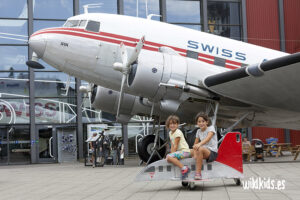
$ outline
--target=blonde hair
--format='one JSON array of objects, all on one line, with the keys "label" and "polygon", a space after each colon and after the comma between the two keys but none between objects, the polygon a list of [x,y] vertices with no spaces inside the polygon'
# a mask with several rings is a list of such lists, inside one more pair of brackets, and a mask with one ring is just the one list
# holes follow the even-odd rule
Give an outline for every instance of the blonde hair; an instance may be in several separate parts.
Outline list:
[{"label": "blonde hair", "polygon": [[168,129],[171,122],[175,123],[180,124],[180,120],[178,116],[174,115],[170,115],[167,119],[166,122],[166,126]]}]

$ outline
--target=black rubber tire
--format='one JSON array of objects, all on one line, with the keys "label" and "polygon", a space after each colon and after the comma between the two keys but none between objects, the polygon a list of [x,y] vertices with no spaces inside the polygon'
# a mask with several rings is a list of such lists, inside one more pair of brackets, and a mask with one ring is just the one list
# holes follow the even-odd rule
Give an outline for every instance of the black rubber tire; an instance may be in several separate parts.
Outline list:
[{"label": "black rubber tire", "polygon": [[189,182],[182,181],[182,186],[184,187],[188,187],[189,183]]},{"label": "black rubber tire", "polygon": [[138,154],[140,158],[144,163],[146,159],[147,159],[145,155],[141,152],[143,152],[143,143],[142,142],[143,138],[142,138],[138,140],[137,146]]},{"label": "black rubber tire", "polygon": [[[147,163],[150,157],[151,153],[152,152],[148,152],[148,151],[150,147],[149,145],[154,145],[155,135],[148,135],[144,137],[138,142],[138,154],[140,158],[143,162]],[[160,157],[161,155],[162,159],[165,155],[166,151],[166,147],[165,147],[159,150]],[[149,164],[158,160],[160,160],[160,158],[155,154],[150,161]],[[164,142],[160,137],[160,144],[162,145]]]},{"label": "black rubber tire", "polygon": [[241,180],[238,178],[234,178],[234,180],[237,186],[240,186],[241,184]]}]

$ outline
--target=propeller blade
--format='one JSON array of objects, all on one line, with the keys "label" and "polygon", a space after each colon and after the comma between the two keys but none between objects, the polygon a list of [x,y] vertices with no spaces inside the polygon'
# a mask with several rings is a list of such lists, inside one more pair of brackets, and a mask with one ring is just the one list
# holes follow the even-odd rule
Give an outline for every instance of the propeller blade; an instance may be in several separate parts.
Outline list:
[{"label": "propeller blade", "polygon": [[133,53],[132,54],[129,60],[128,65],[130,65],[137,60],[139,54],[141,50],[144,45],[145,41],[145,36],[143,36],[139,41],[136,46]]},{"label": "propeller blade", "polygon": [[125,81],[127,77],[124,73],[122,76],[121,86],[120,91],[119,101],[118,99],[117,116],[116,114],[117,118],[119,116],[120,108],[123,97],[124,93],[123,95],[124,92],[123,92]]},{"label": "propeller blade", "polygon": [[123,67],[125,67],[127,65],[128,59],[126,47],[123,42],[121,42],[120,47],[121,52],[121,56]]},{"label": "propeller blade", "polygon": [[120,43],[120,47],[122,63],[114,63],[113,67],[114,67],[115,70],[120,71],[121,71],[123,75],[122,76],[121,86],[119,100],[118,99],[117,117],[119,116],[120,108],[121,104],[124,94],[123,89],[124,91],[124,85],[127,78],[128,74],[130,70],[130,65],[137,60],[139,54],[144,44],[145,40],[145,36],[143,36],[137,44],[134,50],[134,51],[129,59],[128,58],[126,47],[123,42]]}]

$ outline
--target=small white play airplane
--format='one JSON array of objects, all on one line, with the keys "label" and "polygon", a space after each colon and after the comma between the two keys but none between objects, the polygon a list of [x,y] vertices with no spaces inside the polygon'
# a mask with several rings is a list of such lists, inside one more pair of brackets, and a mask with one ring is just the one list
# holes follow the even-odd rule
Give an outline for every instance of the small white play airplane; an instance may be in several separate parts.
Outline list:
[{"label": "small white play airplane", "polygon": [[128,121],[134,114],[145,115],[159,115],[163,118],[172,113],[179,115],[183,121],[192,121],[196,113],[200,111],[212,112],[216,120],[217,127],[227,127],[238,121],[238,127],[263,126],[293,129],[300,129],[300,77],[300,53],[289,54],[218,36],[152,20],[120,15],[88,13],[69,18],[63,27],[49,28],[38,31],[31,35],[29,43],[34,52],[31,61],[27,62],[28,66],[35,68],[43,68],[38,62],[39,58],[61,71],[94,84],[82,89],[91,94],[94,107],[109,112],[117,114],[119,121]]},{"label": "small white play airplane", "polygon": [[[218,156],[216,161],[209,163],[203,160],[201,175],[202,173],[202,181],[203,181],[221,178],[233,179],[237,185],[240,185],[241,183],[240,179],[244,177],[243,174],[242,147],[241,134],[236,132],[229,132],[225,137],[218,150]],[[177,167],[167,162],[166,159],[163,159],[150,164],[141,170],[136,177],[136,181],[154,181],[165,180],[182,181],[182,177],[181,170]],[[191,170],[188,176],[182,183],[183,186],[189,186],[190,189],[194,189],[194,183],[198,181],[194,179],[196,166],[195,165],[195,158],[188,158],[180,161],[185,165],[188,166]]]}]

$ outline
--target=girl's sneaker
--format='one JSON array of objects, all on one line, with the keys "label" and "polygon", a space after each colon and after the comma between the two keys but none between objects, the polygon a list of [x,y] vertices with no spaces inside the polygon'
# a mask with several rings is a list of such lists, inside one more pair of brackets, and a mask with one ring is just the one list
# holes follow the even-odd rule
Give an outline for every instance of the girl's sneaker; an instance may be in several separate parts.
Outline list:
[{"label": "girl's sneaker", "polygon": [[196,173],[194,179],[197,180],[202,180],[202,178],[201,173]]},{"label": "girl's sneaker", "polygon": [[182,179],[186,179],[190,171],[190,170],[187,166],[183,166],[185,167],[182,167],[181,171],[182,175]]}]

